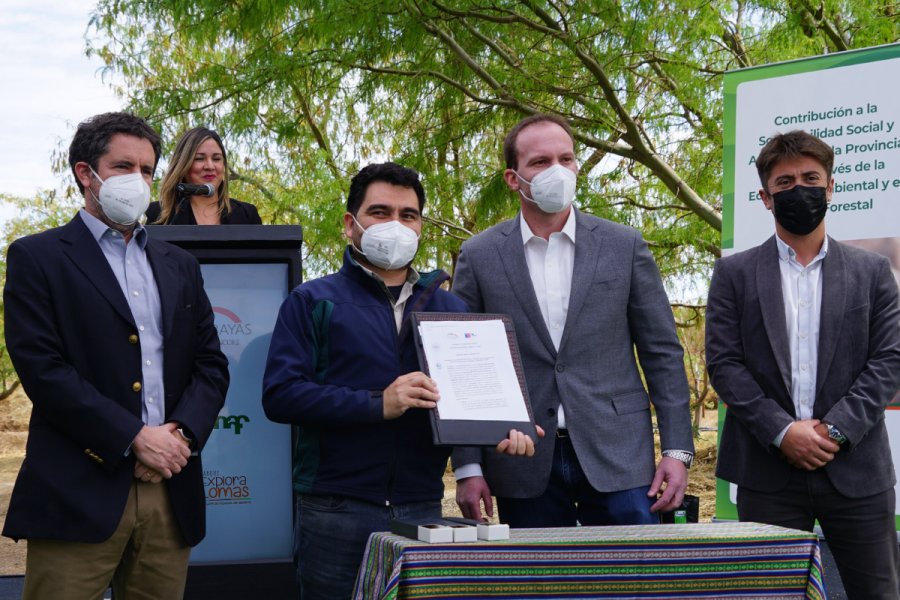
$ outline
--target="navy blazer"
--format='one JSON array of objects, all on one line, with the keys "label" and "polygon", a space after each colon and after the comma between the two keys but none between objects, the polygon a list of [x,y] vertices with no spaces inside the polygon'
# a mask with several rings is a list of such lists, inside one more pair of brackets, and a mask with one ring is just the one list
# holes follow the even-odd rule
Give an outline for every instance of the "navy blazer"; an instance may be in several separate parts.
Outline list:
[{"label": "navy blazer", "polygon": [[[42,538],[97,543],[107,540],[118,527],[128,496],[136,460],[127,450],[143,425],[141,418],[142,396],[136,383],[142,382],[140,336],[125,297],[104,254],[78,214],[67,225],[19,239],[9,246],[4,293],[6,340],[12,362],[33,405],[26,456],[14,488],[3,534],[12,538]],[[226,359],[221,351],[197,259],[173,245],[149,238],[146,251],[160,294],[164,340],[165,419],[180,422],[194,435],[201,450],[209,436],[224,401],[229,379]],[[194,546],[205,536],[205,502],[200,455],[191,457],[186,467],[168,482],[172,503],[187,544]]]},{"label": "navy blazer", "polygon": [[[861,498],[880,493],[896,485],[888,435],[884,422],[885,409],[900,388],[900,308],[897,285],[888,258],[830,239],[822,267],[821,310],[814,418],[835,425],[847,438],[847,442],[824,469],[836,489],[846,497]],[[777,246],[774,236],[760,246],[717,260],[708,297],[706,333],[706,356],[711,384],[728,408],[719,446],[716,476],[755,491],[773,493],[787,486],[792,468],[770,442],[796,417],[791,392],[790,354]]]}]

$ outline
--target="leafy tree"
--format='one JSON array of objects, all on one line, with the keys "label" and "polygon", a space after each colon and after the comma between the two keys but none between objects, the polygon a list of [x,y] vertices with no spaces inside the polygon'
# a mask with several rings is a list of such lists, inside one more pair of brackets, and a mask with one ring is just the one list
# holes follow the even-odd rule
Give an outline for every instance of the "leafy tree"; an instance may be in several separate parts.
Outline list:
[{"label": "leafy tree", "polygon": [[122,89],[134,111],[150,116],[172,140],[191,124],[206,123],[219,128],[241,159],[236,168],[239,193],[261,205],[267,222],[300,222],[306,227],[307,269],[316,274],[335,267],[340,255],[339,222],[347,178],[365,161],[392,159],[418,168],[425,176],[430,199],[423,257],[432,265],[451,269],[463,239],[515,214],[519,202],[503,185],[500,146],[504,134],[519,117],[541,111],[564,115],[575,129],[581,165],[578,202],[582,210],[640,228],[654,249],[661,270],[671,283],[707,275],[717,251],[721,216],[721,74],[729,69],[896,41],[898,37],[897,6],[885,0],[824,1],[776,0],[691,2],[686,0],[485,1],[443,0],[251,0],[229,3],[206,0],[100,0],[92,24],[102,41],[88,44],[124,82]]}]

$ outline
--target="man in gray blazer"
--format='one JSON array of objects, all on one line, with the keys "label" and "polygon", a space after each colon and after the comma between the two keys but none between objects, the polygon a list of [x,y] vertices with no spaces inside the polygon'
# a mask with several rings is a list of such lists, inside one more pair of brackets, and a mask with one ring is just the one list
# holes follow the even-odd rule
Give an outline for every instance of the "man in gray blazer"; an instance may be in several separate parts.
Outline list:
[{"label": "man in gray blazer", "polygon": [[[582,213],[572,206],[577,170],[572,133],[566,121],[550,115],[537,115],[519,121],[504,141],[505,183],[520,196],[521,214],[464,242],[455,271],[452,292],[464,300],[473,312],[508,314],[514,322],[535,420],[549,435],[535,446],[535,456],[527,461],[476,449],[456,449],[452,458],[458,483],[457,500],[465,516],[481,520],[481,500],[492,516],[491,493],[497,495],[500,520],[514,527],[556,527],[582,525],[656,523],[658,510],[669,510],[681,504],[693,453],[688,384],[673,316],[655,261],[637,230]],[[656,467],[650,400],[656,408],[664,458]],[[649,399],[635,357],[636,346],[649,392]],[[661,499],[655,499],[664,481],[667,485]]]},{"label": "man in gray blazer", "polygon": [[766,208],[774,213],[776,234],[760,246],[717,261],[708,298],[706,353],[712,384],[728,408],[718,455],[717,476],[738,485],[737,507],[740,520],[766,523],[810,531],[818,519],[838,567],[849,599],[898,599],[898,545],[895,522],[895,476],[884,418],[885,409],[900,387],[900,311],[897,286],[887,258],[837,242],[826,236],[824,221],[834,184],[831,178],[834,154],[830,146],[801,130],[775,136],[762,150],[756,163],[763,189],[759,193]]}]

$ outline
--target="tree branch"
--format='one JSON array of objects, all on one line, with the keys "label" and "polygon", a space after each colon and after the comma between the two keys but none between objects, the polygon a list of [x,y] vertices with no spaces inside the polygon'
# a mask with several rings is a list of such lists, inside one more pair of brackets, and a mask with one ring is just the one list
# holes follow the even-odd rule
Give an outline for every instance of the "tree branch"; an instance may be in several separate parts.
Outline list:
[{"label": "tree branch", "polygon": [[639,157],[639,161],[646,166],[674,193],[676,198],[683,195],[682,200],[702,219],[719,231],[722,229],[722,216],[699,196],[678,174],[675,170],[646,144],[642,136],[638,125],[621,103],[615,90],[601,65],[578,46],[570,36],[561,31],[558,25],[546,11],[532,0],[523,0],[548,27],[556,29],[564,42],[576,55],[582,63],[594,77],[614,111],[626,128],[626,133],[622,135],[631,146],[631,151]]}]

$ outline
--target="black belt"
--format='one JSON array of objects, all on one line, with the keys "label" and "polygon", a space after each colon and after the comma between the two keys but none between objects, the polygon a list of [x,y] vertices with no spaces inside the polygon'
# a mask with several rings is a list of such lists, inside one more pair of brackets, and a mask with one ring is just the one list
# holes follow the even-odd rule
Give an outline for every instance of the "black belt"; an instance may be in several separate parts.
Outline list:
[{"label": "black belt", "polygon": [[570,437],[567,428],[558,428],[556,431],[556,437],[559,438],[566,438],[566,439]]}]

